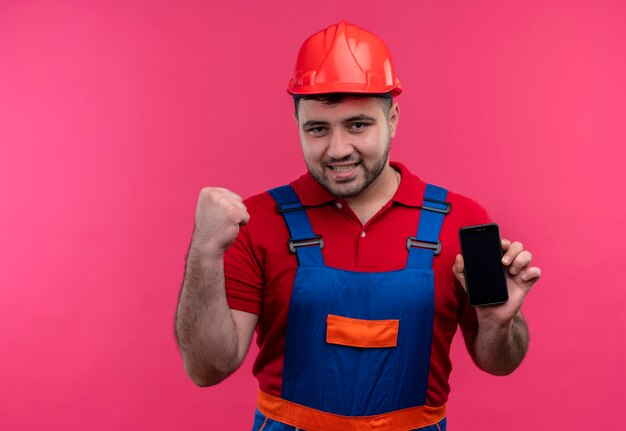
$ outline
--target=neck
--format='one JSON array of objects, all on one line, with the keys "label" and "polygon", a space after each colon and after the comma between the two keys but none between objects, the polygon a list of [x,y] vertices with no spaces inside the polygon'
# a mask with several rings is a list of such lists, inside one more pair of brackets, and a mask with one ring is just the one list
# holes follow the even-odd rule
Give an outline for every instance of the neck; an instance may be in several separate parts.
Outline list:
[{"label": "neck", "polygon": [[400,182],[400,174],[391,167],[387,165],[376,180],[365,190],[364,190],[357,196],[345,199],[350,207],[360,219],[363,224],[367,223],[387,202],[389,202],[398,189]]}]

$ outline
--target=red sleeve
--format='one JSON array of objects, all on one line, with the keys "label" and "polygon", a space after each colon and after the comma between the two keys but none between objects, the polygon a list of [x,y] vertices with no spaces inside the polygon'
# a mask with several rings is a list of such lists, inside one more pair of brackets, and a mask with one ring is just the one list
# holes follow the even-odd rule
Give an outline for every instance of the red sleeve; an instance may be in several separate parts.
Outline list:
[{"label": "red sleeve", "polygon": [[225,283],[227,300],[230,308],[255,314],[260,316],[262,309],[263,277],[260,265],[254,254],[250,238],[249,230],[247,226],[242,226],[238,235],[234,243],[228,248],[224,257],[224,263]]}]

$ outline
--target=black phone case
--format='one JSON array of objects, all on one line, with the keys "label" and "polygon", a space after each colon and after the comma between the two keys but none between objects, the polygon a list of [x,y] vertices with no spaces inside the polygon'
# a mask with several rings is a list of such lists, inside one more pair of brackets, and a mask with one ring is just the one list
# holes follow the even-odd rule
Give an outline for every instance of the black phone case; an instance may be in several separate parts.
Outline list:
[{"label": "black phone case", "polygon": [[[464,272],[469,302],[473,307],[495,305],[506,303],[508,300],[508,291],[506,281],[506,276],[504,266],[502,269],[503,290],[501,288],[500,295],[490,296],[487,298],[482,298],[482,301],[472,297],[478,296],[470,293],[476,286],[470,286],[470,281],[467,275],[466,267],[464,268]],[[465,256],[463,241],[464,232],[473,233],[480,231],[480,230],[491,229],[495,227],[497,233],[500,258],[503,256],[501,245],[501,240],[499,226],[494,223],[462,227],[459,231],[459,238],[461,246],[461,253]]]}]

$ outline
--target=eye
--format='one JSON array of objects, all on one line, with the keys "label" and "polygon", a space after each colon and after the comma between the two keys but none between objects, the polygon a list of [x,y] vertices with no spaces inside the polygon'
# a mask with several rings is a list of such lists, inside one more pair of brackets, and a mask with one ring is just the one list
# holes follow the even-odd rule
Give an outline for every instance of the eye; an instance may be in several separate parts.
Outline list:
[{"label": "eye", "polygon": [[351,131],[358,132],[364,131],[369,125],[368,123],[362,122],[354,122],[349,125],[349,128]]},{"label": "eye", "polygon": [[321,136],[322,136],[327,133],[327,128],[322,126],[315,126],[317,127],[313,127],[306,129],[306,132],[311,135],[316,137]]}]

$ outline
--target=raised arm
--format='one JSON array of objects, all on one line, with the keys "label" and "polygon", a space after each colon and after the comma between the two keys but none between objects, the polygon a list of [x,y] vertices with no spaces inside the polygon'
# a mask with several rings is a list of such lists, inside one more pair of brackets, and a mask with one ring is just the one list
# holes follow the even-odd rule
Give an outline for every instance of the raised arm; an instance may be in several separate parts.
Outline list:
[{"label": "raised arm", "polygon": [[235,240],[239,232],[239,226],[248,223],[249,215],[240,196],[226,189],[206,187],[200,193],[196,210],[194,232],[187,258],[183,285],[180,293],[177,313],[175,321],[175,332],[187,374],[198,386],[208,386],[217,384],[237,369],[245,357],[258,317],[254,314],[229,309],[225,292],[224,263],[224,252]]}]

